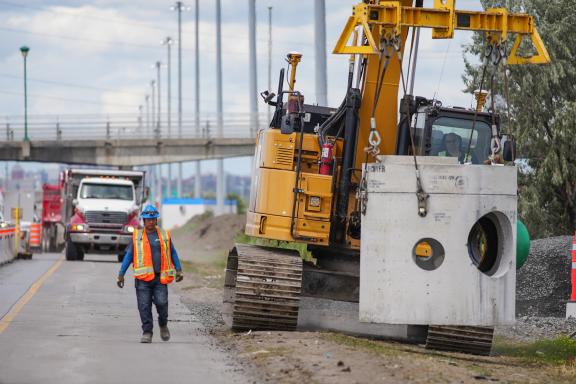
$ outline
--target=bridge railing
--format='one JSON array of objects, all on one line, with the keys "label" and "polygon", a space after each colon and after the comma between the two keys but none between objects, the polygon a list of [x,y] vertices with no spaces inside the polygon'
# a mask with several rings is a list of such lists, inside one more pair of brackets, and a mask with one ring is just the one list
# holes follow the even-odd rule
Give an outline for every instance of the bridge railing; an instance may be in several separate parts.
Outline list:
[{"label": "bridge railing", "polygon": [[[172,116],[169,128],[166,115],[159,123],[138,115],[110,115],[106,116],[90,115],[29,116],[28,123],[28,136],[31,141],[40,140],[97,140],[101,139],[116,140],[128,139],[205,138],[249,138],[254,137],[258,129],[268,125],[266,113],[255,116],[235,113],[224,115],[222,129],[218,127],[218,120],[215,115],[206,115],[199,118],[199,127],[194,116],[183,116],[181,131],[179,130],[177,116]],[[0,117],[0,141],[21,141],[24,137],[24,118],[20,117]]]}]

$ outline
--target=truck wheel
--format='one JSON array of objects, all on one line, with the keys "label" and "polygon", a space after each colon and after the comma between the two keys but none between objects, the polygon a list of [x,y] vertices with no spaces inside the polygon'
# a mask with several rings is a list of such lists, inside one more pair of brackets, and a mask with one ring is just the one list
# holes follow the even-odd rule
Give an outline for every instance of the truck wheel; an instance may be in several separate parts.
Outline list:
[{"label": "truck wheel", "polygon": [[77,260],[81,261],[85,259],[84,258],[85,254],[83,250],[79,249],[78,248],[77,256]]},{"label": "truck wheel", "polygon": [[42,240],[42,252],[45,253],[49,252],[49,239],[47,234],[45,233],[43,233]]},{"label": "truck wheel", "polygon": [[65,252],[66,260],[73,261],[78,260],[78,250],[75,244],[70,241],[66,241],[66,248]]}]

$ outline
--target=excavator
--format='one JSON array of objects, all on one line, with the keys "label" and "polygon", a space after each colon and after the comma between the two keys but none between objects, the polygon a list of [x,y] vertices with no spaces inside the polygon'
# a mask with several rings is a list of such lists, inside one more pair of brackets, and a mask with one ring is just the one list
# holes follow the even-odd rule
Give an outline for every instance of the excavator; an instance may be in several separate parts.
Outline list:
[{"label": "excavator", "polygon": [[[434,0],[432,8],[425,8],[421,0],[382,1],[366,0],[355,5],[332,53],[350,55],[346,96],[337,108],[305,104],[303,95],[296,87],[296,69],[303,56],[295,51],[287,54],[288,74],[281,70],[276,94],[266,90],[261,97],[276,109],[268,128],[258,131],[245,233],[251,238],[250,244],[237,243],[228,255],[224,287],[223,318],[234,330],[269,330],[328,329],[424,344],[426,348],[484,355],[490,354],[495,326],[515,321],[515,297],[517,220],[516,144],[510,122],[505,133],[493,104],[486,108],[490,77],[501,69],[507,81],[507,65],[545,64],[551,60],[530,15],[510,13],[502,7],[473,12],[455,9],[455,0]],[[451,39],[457,30],[483,32],[485,44],[483,68],[476,93],[476,108],[446,107],[438,100],[412,95],[419,29],[431,27],[433,39]]]}]

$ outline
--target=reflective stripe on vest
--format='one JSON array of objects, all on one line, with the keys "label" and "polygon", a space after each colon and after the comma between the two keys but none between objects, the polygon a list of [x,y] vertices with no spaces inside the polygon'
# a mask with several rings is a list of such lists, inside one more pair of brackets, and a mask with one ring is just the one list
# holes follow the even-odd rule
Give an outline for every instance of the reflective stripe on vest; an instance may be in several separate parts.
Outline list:
[{"label": "reflective stripe on vest", "polygon": [[162,259],[163,257],[160,275],[160,279],[161,283],[166,284],[172,282],[175,276],[175,272],[174,268],[172,264],[171,249],[171,241],[169,233],[165,231],[161,228],[158,228],[158,236],[161,241],[162,251]]},{"label": "reflective stripe on vest", "polygon": [[[133,264],[134,274],[135,278],[145,281],[149,281],[153,280],[155,276],[153,267],[151,259],[151,256],[146,260],[143,244],[144,244],[144,237],[145,235],[144,230],[137,230],[133,234]],[[146,238],[147,241],[147,235]]]}]

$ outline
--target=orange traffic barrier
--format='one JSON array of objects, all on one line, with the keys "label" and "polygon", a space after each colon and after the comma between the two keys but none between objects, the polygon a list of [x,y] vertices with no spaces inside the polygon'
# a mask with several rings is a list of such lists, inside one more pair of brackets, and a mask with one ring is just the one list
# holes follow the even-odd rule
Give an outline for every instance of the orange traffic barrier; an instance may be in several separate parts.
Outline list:
[{"label": "orange traffic barrier", "polygon": [[29,240],[30,244],[30,247],[40,247],[41,243],[42,230],[42,226],[41,223],[32,223],[30,227],[30,236]]},{"label": "orange traffic barrier", "polygon": [[573,302],[576,302],[576,232],[573,239],[572,250],[572,258],[571,281],[572,287],[571,296],[570,300]]}]

